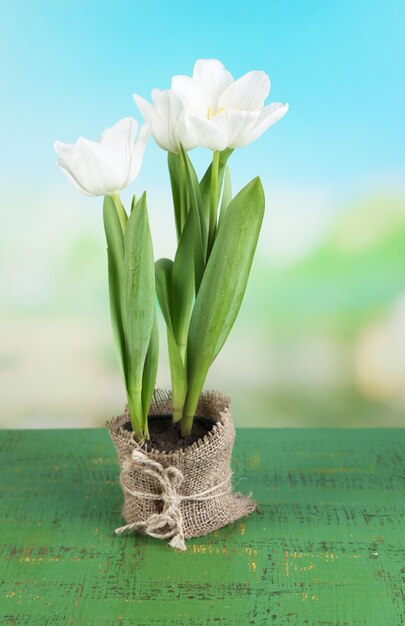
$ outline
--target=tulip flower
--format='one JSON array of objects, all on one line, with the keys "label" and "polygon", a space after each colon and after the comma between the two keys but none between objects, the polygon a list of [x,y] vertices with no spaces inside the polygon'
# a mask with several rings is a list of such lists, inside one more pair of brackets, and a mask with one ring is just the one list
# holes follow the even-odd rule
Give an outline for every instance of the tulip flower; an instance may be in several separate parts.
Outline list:
[{"label": "tulip flower", "polygon": [[221,151],[227,148],[235,148],[247,145],[264,133],[267,129],[284,116],[288,109],[288,104],[275,103],[265,106],[264,102],[270,91],[270,79],[264,72],[258,71],[249,72],[235,81],[230,73],[218,59],[200,59],[195,64],[192,77],[178,75],[173,77],[171,87],[184,106],[186,126],[195,145],[206,147],[216,151]]},{"label": "tulip flower", "polygon": [[145,121],[150,124],[152,134],[156,142],[160,147],[169,152],[178,154],[181,150],[181,145],[187,150],[193,148],[195,144],[185,124],[184,108],[181,101],[172,90],[168,90],[152,89],[152,104],[136,93],[133,96],[134,100]]},{"label": "tulip flower", "polygon": [[[60,158],[56,163],[67,178],[83,193],[92,196],[105,196],[103,214],[107,243],[111,319],[118,361],[125,385],[133,434],[137,442],[149,439],[148,416],[156,379],[158,356],[158,331],[155,307],[156,293],[167,329],[168,351],[172,384],[172,416],[184,438],[191,434],[201,392],[209,369],[225,343],[238,314],[246,288],[263,218],[265,200],[261,179],[255,178],[233,197],[228,161],[234,149],[249,144],[287,113],[288,104],[275,103],[264,105],[270,90],[270,80],[263,71],[250,71],[236,81],[220,61],[213,59],[200,59],[195,63],[193,76],[174,76],[169,90],[152,89],[152,103],[135,93],[134,100],[146,123],[138,130],[137,120],[127,117],[103,132],[99,140],[93,141],[82,137],[74,144],[55,142],[54,147]],[[178,245],[174,259],[162,258],[154,262],[145,194],[137,201],[134,195],[129,213],[123,207],[119,192],[133,181],[139,173],[149,132],[167,155]],[[198,145],[212,150],[212,161],[200,179],[187,152]]]},{"label": "tulip flower", "polygon": [[82,137],[74,144],[66,144],[59,141],[54,142],[54,148],[60,158],[56,163],[73,185],[86,195],[95,196],[105,196],[103,213],[107,244],[111,320],[116,350],[121,372],[124,380],[133,432],[138,441],[147,436],[148,428],[146,417],[151,401],[156,378],[158,351],[158,335],[154,301],[155,296],[153,251],[148,219],[145,193],[137,202],[134,196],[129,218],[118,193],[137,178],[149,134],[149,127],[146,123],[141,128],[137,138],[138,122],[128,116],[105,130],[96,142]]},{"label": "tulip flower", "polygon": [[128,117],[121,120],[111,127],[105,130],[97,141],[80,137],[75,144],[68,144],[58,141],[54,142],[54,149],[60,157],[57,161],[57,165],[75,187],[85,194],[92,196],[115,196],[137,178],[141,166],[149,132],[148,124],[142,126],[136,139],[138,128],[138,123],[135,119]]}]

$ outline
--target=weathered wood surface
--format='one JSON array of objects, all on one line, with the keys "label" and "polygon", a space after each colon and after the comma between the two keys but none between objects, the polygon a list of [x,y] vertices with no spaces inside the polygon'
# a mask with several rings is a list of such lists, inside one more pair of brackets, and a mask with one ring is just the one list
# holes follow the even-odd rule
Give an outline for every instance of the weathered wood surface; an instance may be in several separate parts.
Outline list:
[{"label": "weathered wood surface", "polygon": [[132,625],[143,626],[248,625],[397,626],[404,623],[405,560],[405,430],[239,430],[234,457],[235,478],[241,491],[253,490],[263,512],[207,537],[189,541],[187,553],[177,553],[159,541],[141,537],[116,537],[112,532],[120,522],[121,496],[113,448],[105,430],[78,430],[70,431],[4,431],[0,433],[1,468],[0,589],[0,623],[32,626],[63,625],[88,626]]}]

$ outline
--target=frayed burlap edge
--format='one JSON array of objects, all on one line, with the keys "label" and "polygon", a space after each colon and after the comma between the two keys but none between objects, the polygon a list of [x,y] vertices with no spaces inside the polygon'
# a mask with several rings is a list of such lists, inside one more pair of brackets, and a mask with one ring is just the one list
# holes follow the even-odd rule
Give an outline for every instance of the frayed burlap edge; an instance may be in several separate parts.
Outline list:
[{"label": "frayed burlap edge", "polygon": [[[230,399],[219,392],[213,391],[201,394],[196,414],[212,421],[214,425],[204,438],[186,448],[166,453],[148,447],[147,442],[139,444],[134,440],[132,431],[124,427],[129,423],[128,408],[122,415],[112,419],[107,425],[116,450],[121,469],[120,480],[124,493],[123,516],[127,524],[117,530],[118,534],[130,530],[162,539],[171,538],[171,546],[185,550],[184,539],[205,535],[248,515],[255,510],[256,505],[250,497],[231,491],[231,457],[235,434],[230,408]],[[172,414],[171,393],[163,390],[155,390],[149,415]]]}]

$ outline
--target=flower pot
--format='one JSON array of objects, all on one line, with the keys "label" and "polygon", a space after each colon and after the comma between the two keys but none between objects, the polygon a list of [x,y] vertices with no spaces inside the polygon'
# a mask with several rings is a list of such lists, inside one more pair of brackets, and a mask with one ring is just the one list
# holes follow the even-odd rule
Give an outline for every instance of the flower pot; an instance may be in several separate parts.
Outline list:
[{"label": "flower pot", "polygon": [[[255,502],[248,496],[232,492],[231,481],[231,457],[235,434],[230,408],[230,399],[218,392],[206,392],[201,395],[196,415],[209,421],[212,427],[203,438],[184,448],[165,453],[151,447],[149,443],[136,443],[130,426],[128,411],[108,423],[109,431],[116,449],[121,470],[120,480],[124,495],[123,516],[127,524],[115,531],[119,534],[131,530],[161,539],[171,538],[170,545],[185,551],[185,539],[205,535],[250,514],[255,508]],[[171,413],[171,393],[156,389],[149,414],[150,420]]]}]

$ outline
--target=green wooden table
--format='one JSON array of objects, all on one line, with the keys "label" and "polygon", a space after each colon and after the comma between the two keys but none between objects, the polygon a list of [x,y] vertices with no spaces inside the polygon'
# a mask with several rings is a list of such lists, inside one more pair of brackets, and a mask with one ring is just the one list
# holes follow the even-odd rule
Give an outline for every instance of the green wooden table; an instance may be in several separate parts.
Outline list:
[{"label": "green wooden table", "polygon": [[238,430],[234,459],[235,478],[241,491],[254,491],[262,512],[202,539],[188,540],[188,552],[178,553],[160,541],[138,536],[117,537],[112,532],[120,522],[121,496],[113,447],[105,430],[0,431],[1,478],[0,529],[0,623],[33,626],[90,625],[185,626],[201,625],[238,626],[256,625],[395,626],[405,623],[405,430],[247,430]]}]

